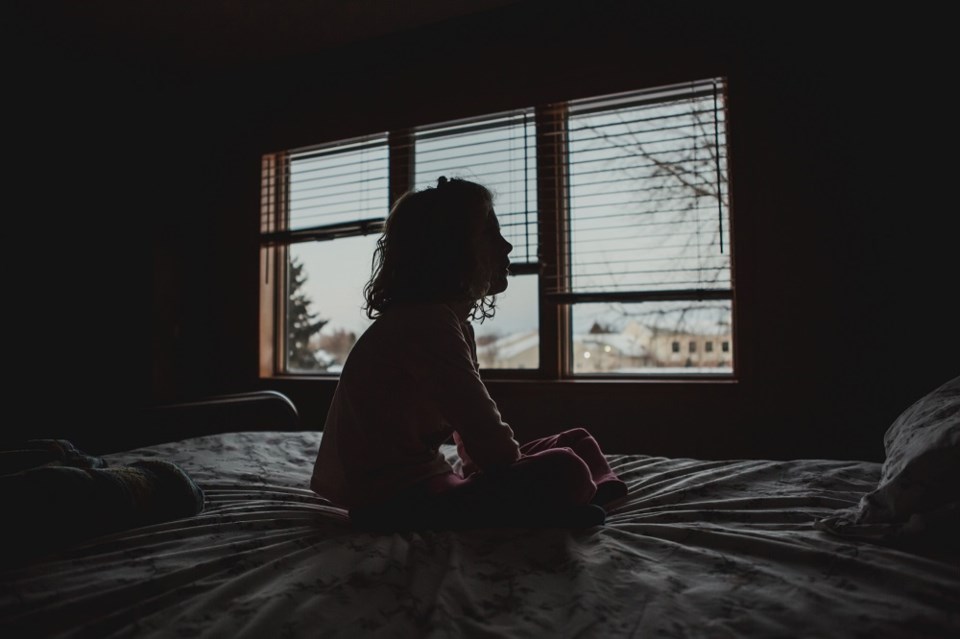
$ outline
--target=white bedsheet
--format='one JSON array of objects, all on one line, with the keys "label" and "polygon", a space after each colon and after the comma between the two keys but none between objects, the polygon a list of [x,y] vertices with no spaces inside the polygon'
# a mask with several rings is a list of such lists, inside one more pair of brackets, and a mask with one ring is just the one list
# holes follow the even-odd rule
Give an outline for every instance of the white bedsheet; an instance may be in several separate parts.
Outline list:
[{"label": "white bedsheet", "polygon": [[214,435],[107,456],[112,465],[152,456],[179,463],[207,492],[206,512],[196,517],[116,534],[24,568],[1,573],[0,608],[3,636],[247,637],[960,637],[960,569],[955,558],[935,558],[833,537],[813,528],[812,520],[853,504],[876,485],[881,465],[854,461],[710,461],[610,455],[611,465],[631,487],[628,501],[610,514],[606,526],[581,531],[506,529],[378,535],[351,531],[344,513],[313,494],[307,486],[321,434],[268,432]]}]

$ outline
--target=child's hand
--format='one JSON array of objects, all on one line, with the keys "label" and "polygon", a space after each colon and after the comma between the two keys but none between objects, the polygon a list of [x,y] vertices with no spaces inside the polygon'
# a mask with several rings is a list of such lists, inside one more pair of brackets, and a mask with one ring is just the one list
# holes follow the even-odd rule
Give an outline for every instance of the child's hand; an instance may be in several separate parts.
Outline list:
[{"label": "child's hand", "polygon": [[462,464],[462,474],[464,478],[479,470],[467,453],[463,442],[458,433],[459,432],[454,431],[453,436],[457,449],[458,455]]}]

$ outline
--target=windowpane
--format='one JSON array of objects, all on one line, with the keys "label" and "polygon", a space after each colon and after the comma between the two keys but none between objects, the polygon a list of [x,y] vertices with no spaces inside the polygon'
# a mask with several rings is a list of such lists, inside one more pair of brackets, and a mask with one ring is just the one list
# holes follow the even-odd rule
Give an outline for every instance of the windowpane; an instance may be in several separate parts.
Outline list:
[{"label": "windowpane", "polygon": [[[709,341],[730,340],[732,315],[729,302],[704,301],[700,302],[653,302],[624,304],[592,303],[574,305],[572,315],[573,331],[572,338],[573,372],[579,374],[597,374],[732,373],[733,362],[729,353],[710,352],[695,346]],[[679,345],[692,346],[689,352],[681,352]]]},{"label": "windowpane", "polygon": [[497,296],[495,317],[482,323],[474,322],[479,363],[482,368],[505,369],[535,369],[539,367],[539,330],[537,276],[533,275],[510,276],[507,290]]},{"label": "windowpane", "polygon": [[289,168],[289,231],[386,216],[389,208],[388,181],[388,148],[385,134],[350,143],[291,153]]},{"label": "windowpane", "polygon": [[288,310],[287,319],[287,335],[295,334],[301,337],[298,345],[288,338],[286,365],[289,372],[339,372],[353,344],[371,323],[363,310],[363,289],[371,274],[371,262],[377,239],[376,235],[370,235],[338,239],[333,241],[294,244],[289,247],[290,265],[301,264],[301,287],[290,286],[288,298],[292,299],[299,293],[303,295],[301,307],[314,316],[311,322],[324,321],[321,329],[308,335],[296,327],[297,317]]},{"label": "windowpane", "polygon": [[569,290],[578,292],[698,289],[726,289],[731,287],[725,124],[722,92],[707,83],[658,92],[647,98],[648,92],[613,100],[572,103],[569,119],[569,196],[570,234],[568,252],[571,266]]}]

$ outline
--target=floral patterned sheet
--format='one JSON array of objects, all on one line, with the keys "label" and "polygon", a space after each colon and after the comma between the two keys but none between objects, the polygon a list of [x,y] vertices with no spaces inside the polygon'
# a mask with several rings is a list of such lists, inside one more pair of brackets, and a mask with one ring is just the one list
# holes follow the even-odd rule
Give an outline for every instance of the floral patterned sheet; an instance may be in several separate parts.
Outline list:
[{"label": "floral patterned sheet", "polygon": [[[342,510],[332,507],[307,488],[321,433],[259,432],[207,436],[108,456],[111,465],[154,457],[178,463],[204,488],[208,504],[199,516],[110,535],[27,567],[2,573],[0,632],[4,637],[61,636],[98,637],[667,637],[956,637],[960,628],[960,566],[956,557],[928,556],[831,536],[814,528],[813,520],[854,504],[878,483],[880,464],[852,461],[710,461],[611,454],[611,464],[631,486],[628,500],[609,515],[606,526],[577,531],[512,529],[374,535],[352,531]],[[455,448],[443,449],[454,460]]]}]

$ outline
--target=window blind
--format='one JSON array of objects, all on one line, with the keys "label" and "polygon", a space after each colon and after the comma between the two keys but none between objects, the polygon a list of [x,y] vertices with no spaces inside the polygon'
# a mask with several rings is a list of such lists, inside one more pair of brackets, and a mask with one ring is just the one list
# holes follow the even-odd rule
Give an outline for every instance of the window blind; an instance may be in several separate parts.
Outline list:
[{"label": "window blind", "polygon": [[265,200],[262,207],[261,236],[264,242],[290,243],[366,234],[380,231],[389,209],[389,150],[385,133],[354,140],[282,153],[269,156],[269,168],[265,163],[263,192]]},{"label": "window blind", "polygon": [[707,297],[728,297],[720,292],[731,289],[725,102],[722,80],[708,80],[619,95],[567,103],[567,229],[560,241],[568,269],[552,284],[552,290],[584,295],[606,294],[608,299],[683,299],[695,291],[706,291]]},{"label": "window blind", "polygon": [[464,178],[485,185],[494,194],[494,205],[503,235],[514,247],[511,256],[511,272],[536,272],[537,254],[536,143],[534,114],[532,108],[512,112],[418,128],[414,134],[414,181],[417,189],[435,186],[440,176]]}]

